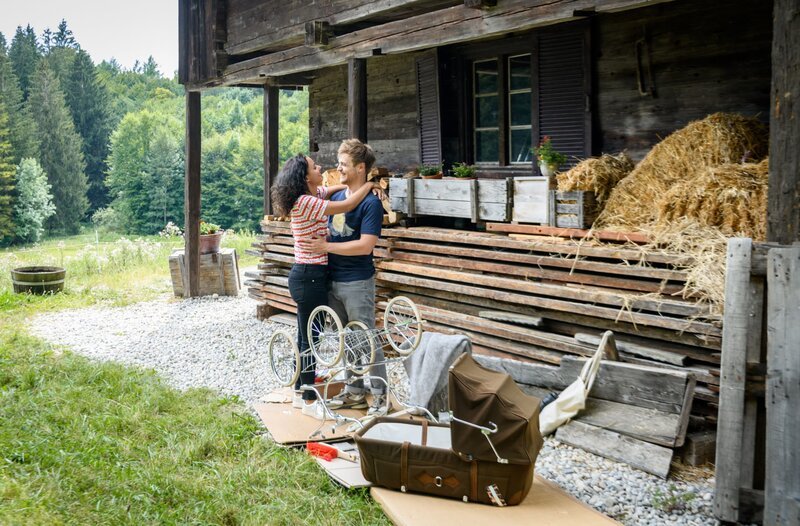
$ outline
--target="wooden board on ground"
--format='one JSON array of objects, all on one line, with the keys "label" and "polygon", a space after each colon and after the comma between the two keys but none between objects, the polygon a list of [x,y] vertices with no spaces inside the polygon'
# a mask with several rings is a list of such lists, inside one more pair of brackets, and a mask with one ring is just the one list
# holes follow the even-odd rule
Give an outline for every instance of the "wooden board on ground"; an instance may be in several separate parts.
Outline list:
[{"label": "wooden board on ground", "polygon": [[[320,421],[302,414],[301,410],[291,407],[291,389],[282,389],[269,394],[267,399],[275,401],[254,404],[254,408],[275,442],[284,445],[299,445],[307,442],[310,435],[320,427]],[[323,436],[316,441],[340,441],[352,438],[353,432],[347,430],[351,423],[345,423],[332,429],[333,422],[327,419],[322,428]],[[360,418],[366,415],[366,410],[347,410],[337,411],[344,416],[352,418]]]},{"label": "wooden board on ground", "polygon": [[534,524],[538,526],[563,526],[616,525],[621,524],[576,499],[555,484],[536,476],[529,494],[520,505],[500,508],[479,503],[465,503],[459,500],[440,498],[420,494],[404,493],[384,488],[372,487],[370,491],[372,496],[382,507],[387,516],[398,526],[411,526],[435,524],[501,524],[505,526],[520,526]]},{"label": "wooden board on ground", "polygon": [[278,313],[280,314],[275,314],[269,317],[268,321],[281,324],[286,325],[293,327],[297,327],[297,319],[296,315],[285,313]]},{"label": "wooden board on ground", "polygon": [[[360,462],[352,462],[339,458],[328,461],[318,457],[314,457],[316,461],[329,476],[336,482],[347,488],[359,488],[372,486],[372,484],[364,478],[360,466]],[[357,458],[359,453],[355,443],[351,441],[346,441],[333,444],[331,446],[356,456]]]},{"label": "wooden board on ground", "polygon": [[487,223],[486,227],[486,231],[540,235],[551,235],[560,237],[577,238],[592,238],[604,241],[621,242],[628,242],[640,244],[647,244],[650,240],[647,235],[641,233],[592,230],[529,225],[520,225],[500,223]]},{"label": "wooden board on ground", "polygon": [[555,438],[562,442],[610,459],[616,461],[625,463],[644,471],[666,479],[668,474],[673,453],[672,449],[656,445],[619,434],[605,429],[575,421],[571,421],[559,428],[556,432]]}]

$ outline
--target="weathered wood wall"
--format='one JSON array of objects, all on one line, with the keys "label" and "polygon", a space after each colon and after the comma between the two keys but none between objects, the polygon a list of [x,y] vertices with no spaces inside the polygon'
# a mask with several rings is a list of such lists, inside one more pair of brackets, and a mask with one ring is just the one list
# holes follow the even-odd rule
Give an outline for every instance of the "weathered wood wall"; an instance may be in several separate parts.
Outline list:
[{"label": "weathered wood wall", "polygon": [[[719,111],[758,116],[766,122],[769,118],[770,68],[772,25],[771,2],[749,2],[742,0],[711,0],[703,2],[680,1],[623,13],[599,15],[596,19],[593,36],[597,93],[595,118],[596,134],[595,153],[626,151],[636,159],[641,159],[659,139],[695,120]],[[648,43],[655,96],[640,96],[636,78],[635,42],[644,36]]]},{"label": "weathered wood wall", "polygon": [[[596,99],[594,103],[594,153],[626,151],[639,160],[662,138],[692,121],[718,111],[755,115],[767,121],[769,116],[771,28],[771,2],[709,0],[705,2],[678,1],[631,11],[598,15],[593,21],[592,48]],[[367,59],[368,91],[368,140],[378,155],[378,164],[394,171],[405,170],[419,164],[419,155],[414,68],[414,59],[419,53],[380,56]],[[318,146],[317,160],[327,166],[334,162],[337,145],[347,134],[347,67],[341,66],[320,70],[310,89],[311,141]],[[635,44],[644,35],[648,44],[652,82],[655,96],[640,95],[637,80]],[[455,104],[443,104],[442,123],[455,119],[446,113],[457,108]],[[650,77],[644,71],[645,91],[649,89]]]},{"label": "weathered wood wall", "polygon": [[[393,171],[402,171],[415,167],[419,162],[419,155],[414,60],[418,53],[371,58],[367,60],[368,142],[375,151],[378,165]],[[309,89],[310,125],[310,137],[312,153],[316,161],[326,167],[336,165],[336,152],[341,141],[348,138],[347,105],[347,66],[322,69]]]}]

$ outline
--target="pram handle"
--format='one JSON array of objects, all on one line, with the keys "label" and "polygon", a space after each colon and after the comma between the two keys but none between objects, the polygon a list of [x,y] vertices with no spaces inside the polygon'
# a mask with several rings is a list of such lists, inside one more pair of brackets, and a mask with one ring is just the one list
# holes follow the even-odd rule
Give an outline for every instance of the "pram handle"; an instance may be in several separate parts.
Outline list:
[{"label": "pram handle", "polygon": [[498,432],[498,426],[493,422],[489,421],[488,424],[491,428],[483,426],[467,421],[458,418],[454,416],[452,411],[449,411],[450,420],[472,427],[481,431],[481,432],[487,440],[497,459],[497,462],[501,464],[507,464],[509,459],[502,458],[497,451],[490,438],[489,435]]}]

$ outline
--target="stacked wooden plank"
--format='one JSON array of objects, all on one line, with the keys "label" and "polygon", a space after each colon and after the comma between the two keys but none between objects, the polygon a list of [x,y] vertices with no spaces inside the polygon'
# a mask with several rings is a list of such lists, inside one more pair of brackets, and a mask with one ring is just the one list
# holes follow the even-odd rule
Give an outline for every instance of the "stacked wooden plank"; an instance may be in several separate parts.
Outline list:
[{"label": "stacked wooden plank", "polygon": [[[429,330],[469,335],[478,354],[558,365],[564,356],[587,356],[594,352],[599,336],[607,329],[615,332],[622,361],[692,372],[698,381],[692,413],[713,418],[716,413],[721,339],[720,321],[706,307],[680,297],[686,278],[686,257],[647,253],[636,248],[545,237],[516,239],[504,234],[420,227],[414,228],[386,228],[375,251],[379,294],[408,296],[418,304]],[[247,274],[249,295],[262,301],[268,311],[294,312],[294,305],[287,291],[287,277],[292,261],[292,241],[288,222],[264,222],[264,234],[252,251],[262,258],[257,272]]]}]

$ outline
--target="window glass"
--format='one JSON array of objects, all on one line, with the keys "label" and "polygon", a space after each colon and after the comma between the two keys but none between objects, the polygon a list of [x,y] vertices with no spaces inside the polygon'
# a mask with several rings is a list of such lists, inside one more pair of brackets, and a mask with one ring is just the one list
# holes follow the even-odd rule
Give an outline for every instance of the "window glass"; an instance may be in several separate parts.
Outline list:
[{"label": "window glass", "polygon": [[475,137],[476,163],[496,163],[499,159],[499,134],[497,130],[488,130],[486,131],[476,131]]},{"label": "window glass", "polygon": [[475,90],[476,94],[493,94],[498,92],[498,69],[497,60],[489,60],[474,62],[475,76]]},{"label": "window glass", "polygon": [[499,122],[498,118],[499,106],[499,98],[496,94],[492,96],[484,96],[476,98],[476,128],[497,127]]},{"label": "window glass", "polygon": [[509,88],[512,90],[531,89],[531,54],[509,57],[509,73],[510,77]]},{"label": "window glass", "polygon": [[507,119],[508,123],[507,138],[508,150],[507,154],[509,164],[524,163],[529,163],[531,159],[530,145],[532,129],[531,124],[532,93],[531,70],[531,54],[507,57],[508,85],[507,101],[508,114]]},{"label": "window glass", "polygon": [[510,125],[515,126],[524,125],[531,126],[531,93],[529,91],[524,93],[515,93],[510,95],[509,114],[510,112]]},{"label": "window glass", "polygon": [[530,142],[531,134],[530,129],[519,130],[511,130],[510,151],[510,156],[509,158],[511,163],[527,163],[531,162],[532,156],[530,149]]}]

